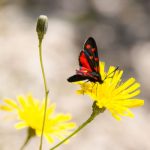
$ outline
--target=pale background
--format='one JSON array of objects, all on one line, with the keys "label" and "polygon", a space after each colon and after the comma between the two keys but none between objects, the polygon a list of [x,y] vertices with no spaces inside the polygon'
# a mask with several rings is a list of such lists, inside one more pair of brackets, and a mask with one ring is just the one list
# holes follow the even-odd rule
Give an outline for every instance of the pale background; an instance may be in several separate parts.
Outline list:
[{"label": "pale background", "polygon": [[[142,92],[140,98],[145,100],[145,106],[133,110],[135,117],[134,119],[126,118],[119,122],[112,118],[109,112],[106,112],[96,118],[91,124],[81,131],[78,135],[71,139],[69,144],[61,146],[58,150],[150,150],[150,119],[149,115],[150,103],[149,101],[150,97],[150,34],[150,0],[71,0],[13,0],[0,0],[0,99],[7,97],[14,98],[20,94],[27,94],[31,91],[36,98],[42,99],[44,95],[43,90],[43,82],[41,79],[41,72],[38,57],[38,43],[35,29],[37,17],[42,14],[48,15],[49,21],[49,27],[43,43],[43,54],[51,100],[57,104],[57,112],[69,112],[73,115],[73,119],[78,125],[88,118],[91,112],[91,101],[88,97],[75,95],[75,91],[78,87],[65,81],[69,76],[73,75],[78,67],[78,56],[84,41],[88,36],[92,36],[96,39],[99,50],[99,55],[101,60],[107,62],[107,66],[112,65],[120,65],[120,68],[124,70],[124,80],[133,76],[141,83],[141,88]],[[18,150],[26,137],[26,130],[17,131],[13,127],[14,122],[3,120],[3,114],[0,112],[0,150]],[[33,138],[25,150],[34,150],[38,149],[39,143],[39,138]],[[53,146],[44,140],[44,150]]]}]

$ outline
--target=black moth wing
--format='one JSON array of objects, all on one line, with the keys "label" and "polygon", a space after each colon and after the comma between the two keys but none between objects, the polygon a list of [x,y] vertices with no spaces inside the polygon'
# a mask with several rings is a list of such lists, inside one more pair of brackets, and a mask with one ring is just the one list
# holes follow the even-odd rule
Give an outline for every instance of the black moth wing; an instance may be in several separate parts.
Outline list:
[{"label": "black moth wing", "polygon": [[72,76],[67,79],[69,83],[70,82],[75,82],[79,81],[88,80],[95,82],[95,81],[92,77],[78,74],[76,74]]},{"label": "black moth wing", "polygon": [[[85,43],[84,46],[84,50],[83,50],[88,60],[90,66],[93,72],[95,72],[99,74],[99,59],[97,46],[95,41],[94,38],[90,37],[89,37]],[[82,64],[79,65],[82,66]]]}]

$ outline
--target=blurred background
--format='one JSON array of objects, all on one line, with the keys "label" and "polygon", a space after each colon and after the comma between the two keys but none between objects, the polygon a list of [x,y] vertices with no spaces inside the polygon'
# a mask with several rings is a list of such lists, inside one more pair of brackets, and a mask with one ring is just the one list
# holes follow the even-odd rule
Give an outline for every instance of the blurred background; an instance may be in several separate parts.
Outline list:
[{"label": "blurred background", "polygon": [[[43,54],[51,101],[57,103],[57,112],[69,112],[73,115],[73,119],[78,125],[88,118],[91,112],[91,107],[92,101],[86,96],[79,96],[75,94],[75,90],[79,88],[75,85],[71,84],[66,81],[69,76],[73,75],[78,67],[78,56],[84,42],[87,37],[92,36],[95,38],[99,51],[100,60],[106,62],[107,66],[112,65],[119,65],[124,71],[124,80],[130,77],[135,77],[141,84],[141,93],[140,98],[145,100],[145,106],[133,110],[135,117],[134,119],[126,118],[119,122],[114,119],[107,111],[97,118],[77,135],[66,145],[61,146],[58,150],[150,150],[150,119],[149,115],[150,111],[149,101],[150,97],[150,34],[150,1],[146,0],[81,0],[12,0],[0,0],[0,99],[7,97],[15,99],[17,95],[21,94],[25,95],[31,92],[35,98],[42,99],[44,95],[43,88],[43,82],[41,77],[41,73],[38,56],[38,42],[35,29],[37,17],[42,14],[47,15],[49,19],[49,24],[48,31],[43,42]],[[22,144],[26,136],[26,130],[17,131],[13,127],[13,122],[3,120],[2,113],[0,115],[0,150],[18,150]],[[26,148],[34,150],[38,149],[39,143],[39,138],[35,138],[30,141]],[[52,146],[44,140],[44,150]]]}]

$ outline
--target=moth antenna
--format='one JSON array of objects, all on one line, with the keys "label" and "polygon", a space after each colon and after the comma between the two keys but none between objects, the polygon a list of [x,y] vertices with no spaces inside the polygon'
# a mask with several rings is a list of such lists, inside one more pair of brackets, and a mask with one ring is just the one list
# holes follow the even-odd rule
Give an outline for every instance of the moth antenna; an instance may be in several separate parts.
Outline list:
[{"label": "moth antenna", "polygon": [[105,81],[110,74],[111,76],[111,74],[116,72],[119,68],[119,65],[115,67],[117,68],[113,69],[115,70],[113,71],[107,75],[106,76],[103,81]]}]

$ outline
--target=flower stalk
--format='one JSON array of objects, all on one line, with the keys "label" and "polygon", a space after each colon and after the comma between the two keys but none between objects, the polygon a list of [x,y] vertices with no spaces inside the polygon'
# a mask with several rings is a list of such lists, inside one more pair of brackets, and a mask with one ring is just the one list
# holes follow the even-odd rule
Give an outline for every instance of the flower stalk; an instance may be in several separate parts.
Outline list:
[{"label": "flower stalk", "polygon": [[104,107],[100,108],[96,105],[96,102],[94,102],[92,107],[93,111],[90,117],[81,125],[72,133],[67,137],[56,145],[54,147],[50,148],[50,150],[54,150],[55,149],[61,145],[69,139],[76,134],[83,128],[87,125],[92,121],[93,121],[95,117],[101,113],[102,113],[106,110],[105,109]]},{"label": "flower stalk", "polygon": [[49,90],[48,90],[46,78],[44,68],[42,56],[42,43],[44,36],[46,33],[48,26],[48,20],[47,16],[42,15],[40,16],[39,17],[37,23],[36,31],[37,31],[39,42],[39,55],[40,63],[42,74],[44,84],[45,96],[45,104],[43,120],[42,129],[40,141],[40,145],[39,150],[42,150],[42,146],[43,138],[44,128],[45,124],[46,114],[48,99]]},{"label": "flower stalk", "polygon": [[23,144],[20,149],[21,150],[23,150],[30,140],[30,139],[36,135],[35,130],[29,127],[27,130],[27,136]]},{"label": "flower stalk", "polygon": [[47,106],[48,98],[49,90],[48,90],[46,78],[43,64],[42,55],[42,41],[39,41],[39,52],[40,62],[42,73],[42,75],[44,83],[45,95],[45,104],[44,113],[43,120],[42,131],[40,141],[40,145],[39,150],[42,150],[42,145],[43,137],[45,122],[46,114]]}]

